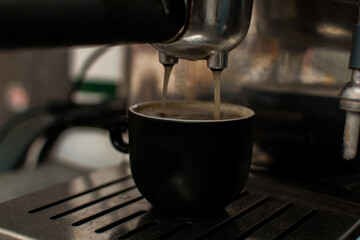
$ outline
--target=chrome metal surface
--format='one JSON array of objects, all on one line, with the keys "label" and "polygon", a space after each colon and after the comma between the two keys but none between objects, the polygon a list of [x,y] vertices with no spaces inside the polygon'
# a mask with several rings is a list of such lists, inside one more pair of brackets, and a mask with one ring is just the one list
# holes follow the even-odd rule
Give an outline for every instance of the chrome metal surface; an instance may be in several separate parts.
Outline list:
[{"label": "chrome metal surface", "polygon": [[[236,47],[244,38],[248,30],[250,22],[253,2],[253,0],[239,0],[235,1],[227,0],[195,0],[187,2],[190,7],[189,22],[185,32],[181,38],[174,42],[158,44],[152,45],[166,55],[177,58],[181,58],[191,60],[207,59],[212,56],[216,56],[220,53],[225,52],[222,55]],[[226,61],[218,61],[218,65],[210,65],[211,68],[226,68]]]},{"label": "chrome metal surface", "polygon": [[178,58],[176,58],[168,56],[161,52],[159,52],[159,60],[162,64],[167,65],[173,65],[177,63],[178,63]]},{"label": "chrome metal surface", "polygon": [[89,170],[73,168],[63,164],[54,162],[52,158],[52,160],[39,166],[33,170],[24,170],[12,171],[0,174],[0,202],[2,202],[40,190],[45,188],[74,178],[78,176],[84,175],[85,173],[89,173]]},{"label": "chrome metal surface", "polygon": [[0,239],[140,239],[243,239],[247,238],[260,239],[338,239],[350,229],[360,217],[359,205],[335,200],[305,190],[289,188],[275,181],[251,174],[246,190],[237,199],[227,207],[222,215],[200,219],[184,219],[165,216],[152,207],[141,195],[136,188],[130,175],[122,168],[113,167],[90,174],[59,185],[0,204]]},{"label": "chrome metal surface", "polygon": [[350,82],[345,85],[340,94],[340,95],[342,99],[340,102],[340,108],[347,111],[358,112],[360,112],[360,70],[353,70],[352,78]]},{"label": "chrome metal surface", "polygon": [[209,68],[215,70],[221,70],[227,67],[228,63],[228,52],[226,51],[222,51],[208,57],[207,62],[208,69]]},{"label": "chrome metal surface", "polygon": [[350,82],[342,89],[341,96],[342,98],[340,102],[340,108],[346,111],[346,117],[344,130],[343,141],[344,150],[343,151],[343,157],[347,160],[351,160],[355,158],[357,154],[360,122],[360,70],[353,70],[352,78]]}]

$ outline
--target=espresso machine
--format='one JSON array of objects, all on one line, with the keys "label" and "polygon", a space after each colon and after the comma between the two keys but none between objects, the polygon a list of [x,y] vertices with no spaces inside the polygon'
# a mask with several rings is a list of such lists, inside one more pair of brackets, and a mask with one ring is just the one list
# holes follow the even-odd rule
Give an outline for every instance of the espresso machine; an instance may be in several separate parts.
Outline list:
[{"label": "espresso machine", "polygon": [[[246,105],[256,112],[254,131],[255,144],[250,175],[243,193],[219,215],[212,215],[202,218],[176,218],[165,215],[150,205],[137,189],[127,165],[114,166],[83,174],[75,178],[0,203],[0,239],[358,239],[360,235],[360,173],[357,145],[359,124],[358,71],[358,26],[359,2],[348,0],[255,0],[240,0],[126,0],[48,1],[11,0],[0,2],[0,28],[2,32],[0,47],[4,49],[99,44],[138,44],[129,46],[132,51],[128,59],[131,70],[129,97],[125,102],[106,103],[94,106],[79,106],[71,101],[46,107],[54,121],[45,126],[49,144],[38,154],[43,158],[40,163],[47,161],[48,152],[61,132],[74,125],[88,125],[108,130],[114,121],[125,114],[125,108],[129,103],[157,98],[158,89],[162,84],[156,77],[163,72],[162,65],[175,65],[169,97],[181,97],[189,99],[212,99],[207,89],[209,75],[201,73],[211,70],[223,70],[222,83],[222,101]],[[33,176],[47,181],[48,174],[34,170]],[[156,64],[153,75],[141,69]],[[144,94],[147,86],[152,94]],[[190,84],[194,79],[199,85]],[[8,183],[8,189],[16,185]],[[139,43],[151,43],[146,46]]]}]

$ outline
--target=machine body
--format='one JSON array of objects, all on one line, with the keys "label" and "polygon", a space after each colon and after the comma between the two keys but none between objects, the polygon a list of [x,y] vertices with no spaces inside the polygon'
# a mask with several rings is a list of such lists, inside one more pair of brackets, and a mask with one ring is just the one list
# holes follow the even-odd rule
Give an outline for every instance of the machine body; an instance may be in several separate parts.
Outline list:
[{"label": "machine body", "polygon": [[251,16],[253,0],[240,0],[236,1],[226,0],[134,0],[124,0],[120,1],[110,0],[71,1],[39,0],[34,1],[28,0],[0,1],[0,30],[2,34],[0,41],[0,48],[7,48],[57,46],[118,43],[155,43],[153,46],[162,52],[161,62],[166,64],[173,63],[177,57],[192,60],[207,59],[209,67],[215,69],[222,69],[227,66],[228,52],[234,48],[244,39],[249,27]]},{"label": "machine body", "polygon": [[98,44],[141,43],[147,43],[164,42],[169,40],[175,38],[182,33],[186,20],[187,11],[184,0],[123,0],[119,1],[115,0],[64,0],[60,1],[54,0],[6,0],[0,2],[0,30],[2,34],[0,40],[0,48],[4,49],[30,47],[45,47]]},{"label": "machine body", "polygon": [[203,0],[196,0],[192,1],[187,1],[187,6],[189,10],[189,14],[188,19],[189,23],[185,32],[178,41],[155,44],[153,46],[160,50],[160,61],[164,64],[170,64],[177,61],[173,58],[181,58],[191,60],[207,59],[209,68],[214,69],[223,69],[227,67],[228,56],[228,52],[238,46],[245,37],[247,33],[250,24],[253,2],[253,0],[240,0],[236,1],[224,0],[213,0],[209,1]]}]

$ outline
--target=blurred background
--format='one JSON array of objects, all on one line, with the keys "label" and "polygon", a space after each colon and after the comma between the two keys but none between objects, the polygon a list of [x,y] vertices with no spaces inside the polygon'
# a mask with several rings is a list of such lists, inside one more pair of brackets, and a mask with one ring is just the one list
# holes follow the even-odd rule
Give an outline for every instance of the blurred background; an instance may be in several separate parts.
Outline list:
[{"label": "blurred background", "polygon": [[[164,70],[158,59],[158,51],[148,44],[119,45],[81,47],[0,50],[0,185],[4,199],[11,198],[20,193],[24,194],[96,169],[121,164],[128,164],[128,156],[116,151],[109,142],[108,131],[114,121],[125,115],[127,107],[138,102],[161,99]],[[357,21],[358,12],[355,6],[326,0],[311,1],[283,0],[257,0],[254,7],[252,21],[246,38],[237,48],[230,52],[229,67],[222,72],[221,89],[221,101],[245,105],[256,111],[254,167],[287,169],[300,166],[326,167],[344,165],[341,153],[345,112],[339,109],[339,94],[343,85],[351,79],[351,72],[348,68],[353,24]],[[213,100],[212,74],[204,61],[190,61],[180,60],[174,67],[169,84],[168,99]],[[360,165],[358,156],[351,164]],[[8,187],[15,184],[19,187]]]}]

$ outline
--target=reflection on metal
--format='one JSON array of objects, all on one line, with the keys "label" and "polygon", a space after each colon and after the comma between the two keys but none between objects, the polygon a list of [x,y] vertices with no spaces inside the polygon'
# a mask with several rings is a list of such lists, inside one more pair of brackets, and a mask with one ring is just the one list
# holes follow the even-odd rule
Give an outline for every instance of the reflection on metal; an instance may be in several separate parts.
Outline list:
[{"label": "reflection on metal", "polygon": [[344,132],[343,141],[344,143],[343,158],[347,160],[351,160],[355,158],[357,154],[358,144],[359,131],[360,123],[360,113],[348,111],[346,115],[346,118]]},{"label": "reflection on metal", "polygon": [[340,108],[347,111],[345,124],[343,142],[344,140],[344,147],[343,156],[345,160],[351,160],[355,158],[357,154],[359,133],[360,121],[360,70],[353,70],[353,73],[351,82],[347,83],[340,94],[342,98],[340,102]]},{"label": "reflection on metal", "polygon": [[360,212],[356,210],[349,212],[346,208],[355,208],[351,204],[326,198],[298,189],[289,190],[286,186],[269,179],[251,175],[247,186],[248,190],[244,192],[220,214],[207,218],[197,218],[187,219],[165,216],[152,207],[141,195],[135,186],[131,177],[126,174],[127,170],[120,167],[112,167],[77,178],[65,183],[0,204],[0,238],[12,240],[19,239],[37,239],[41,240],[56,239],[143,239],[203,239],[209,237],[213,239],[243,239],[247,238],[260,239],[268,238],[275,239],[294,238],[305,239],[308,233],[323,239],[338,239],[358,220]]},{"label": "reflection on metal", "polygon": [[250,22],[252,10],[253,0],[239,0],[235,1],[225,0],[199,0],[191,2],[189,16],[188,25],[184,34],[179,40],[170,43],[158,44],[154,44],[153,46],[169,57],[186,59],[191,60],[212,59],[208,63],[208,67],[215,69],[223,69],[227,67],[227,53],[236,47],[244,38],[248,30]]},{"label": "reflection on metal", "polygon": [[338,26],[334,24],[327,24],[321,23],[316,26],[316,31],[320,34],[326,36],[333,37],[346,38],[352,34],[352,33],[349,29],[345,29],[340,26]]}]

